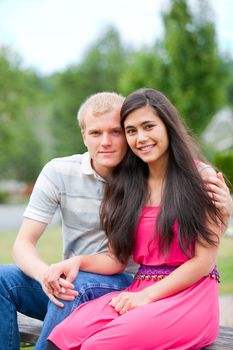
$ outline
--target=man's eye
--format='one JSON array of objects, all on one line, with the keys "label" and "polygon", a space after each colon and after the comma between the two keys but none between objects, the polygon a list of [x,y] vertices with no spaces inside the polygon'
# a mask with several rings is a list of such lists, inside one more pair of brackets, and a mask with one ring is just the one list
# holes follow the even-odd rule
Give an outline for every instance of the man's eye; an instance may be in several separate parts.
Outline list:
[{"label": "man's eye", "polygon": [[96,131],[92,131],[90,134],[94,136],[96,136],[100,135],[100,132]]},{"label": "man's eye", "polygon": [[122,133],[121,130],[113,130],[112,133],[114,135],[120,135]]}]

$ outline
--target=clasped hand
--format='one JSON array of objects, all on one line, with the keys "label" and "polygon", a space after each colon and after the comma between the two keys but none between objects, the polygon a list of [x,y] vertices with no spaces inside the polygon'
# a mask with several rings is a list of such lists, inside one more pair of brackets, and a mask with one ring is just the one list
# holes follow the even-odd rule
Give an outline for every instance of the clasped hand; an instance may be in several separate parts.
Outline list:
[{"label": "clasped hand", "polygon": [[65,305],[57,298],[67,301],[72,301],[78,294],[78,292],[74,290],[74,285],[72,283],[78,274],[79,270],[79,261],[77,256],[58,263],[50,265],[44,273],[43,275],[41,284],[44,291],[48,296],[51,301],[59,307],[63,307]]}]

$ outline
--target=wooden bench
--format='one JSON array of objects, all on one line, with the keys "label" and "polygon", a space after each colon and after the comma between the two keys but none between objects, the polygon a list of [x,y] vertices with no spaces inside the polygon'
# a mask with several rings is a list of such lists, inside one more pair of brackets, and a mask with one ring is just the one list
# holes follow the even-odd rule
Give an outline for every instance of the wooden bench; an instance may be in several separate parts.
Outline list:
[{"label": "wooden bench", "polygon": [[35,344],[39,336],[42,326],[43,322],[39,320],[29,317],[26,316],[22,314],[18,313],[18,315],[17,313],[20,336],[20,343],[21,347],[26,347],[31,346]]},{"label": "wooden bench", "polygon": [[[42,325],[42,321],[37,320],[23,315],[18,313],[18,320],[20,335],[21,347],[31,346],[35,344],[40,332]],[[216,341],[211,345],[206,347],[202,349],[209,350],[233,350],[233,327],[226,327],[220,326],[220,330],[219,335]]]}]

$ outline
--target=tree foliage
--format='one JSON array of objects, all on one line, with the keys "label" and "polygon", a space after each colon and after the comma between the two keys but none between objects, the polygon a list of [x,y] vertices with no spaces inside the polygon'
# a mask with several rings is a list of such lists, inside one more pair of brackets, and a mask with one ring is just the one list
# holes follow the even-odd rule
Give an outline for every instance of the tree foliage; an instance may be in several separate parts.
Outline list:
[{"label": "tree foliage", "polygon": [[121,43],[118,32],[114,28],[110,27],[106,31],[96,42],[89,47],[82,62],[78,65],[71,67],[66,71],[53,77],[54,99],[54,109],[52,121],[53,129],[52,129],[55,141],[55,152],[60,155],[66,155],[73,153],[81,152],[85,149],[82,140],[76,118],[77,112],[82,102],[90,95],[101,91],[118,91],[118,82],[125,63],[125,51]]},{"label": "tree foliage", "polygon": [[40,147],[39,142],[35,133],[35,121],[32,113],[29,113],[29,110],[38,99],[39,82],[34,73],[20,70],[17,58],[7,48],[2,48],[0,52],[0,74],[1,78],[0,87],[0,159],[1,177],[7,177],[30,180],[35,178],[41,165]]},{"label": "tree foliage", "polygon": [[232,193],[233,191],[233,150],[228,150],[230,151],[215,154],[214,161],[215,166],[221,171],[223,172],[226,177],[226,181],[229,188]]},{"label": "tree foliage", "polygon": [[162,59],[160,52],[160,45],[158,42],[155,47],[149,48],[151,47],[144,48],[137,51],[131,53],[128,58],[127,64],[124,71],[121,75],[120,83],[120,90],[126,95],[134,90],[138,89],[142,87],[156,87],[163,91],[164,83],[164,75],[166,68]]},{"label": "tree foliage", "polygon": [[163,13],[164,35],[154,46],[146,50],[141,50],[133,54],[130,62],[121,80],[121,86],[125,93],[144,86],[154,87],[164,92],[172,101],[193,131],[198,134],[204,129],[214,114],[225,101],[223,87],[226,75],[218,50],[216,39],[214,23],[211,19],[207,1],[195,1],[195,12],[191,12],[187,0],[172,0],[168,11]]},{"label": "tree foliage", "polygon": [[192,13],[188,6],[187,0],[173,0],[169,11],[163,15],[165,29],[164,44],[165,50],[169,64],[168,73],[171,78],[170,91],[169,95],[181,112],[190,127],[198,134],[206,127],[213,115],[224,102],[224,97],[222,87],[225,77],[223,73],[221,62],[221,58],[218,52],[214,23],[210,17],[210,9],[206,1],[196,1],[196,12]]},{"label": "tree foliage", "polygon": [[[69,67],[64,71],[48,77],[39,77],[32,71],[23,69],[17,56],[8,49],[0,48],[0,178],[6,177],[28,180],[34,180],[42,166],[49,158],[63,156],[81,152],[85,150],[76,117],[77,111],[86,98],[92,94],[102,91],[115,91],[126,95],[134,90],[145,86],[159,89],[167,95],[181,113],[190,127],[196,134],[200,134],[216,111],[225,104],[227,99],[231,104],[233,100],[233,64],[231,58],[222,58],[219,53],[216,41],[215,28],[208,5],[207,0],[196,0],[192,2],[185,0],[170,0],[170,8],[162,14],[165,35],[151,45],[135,50],[131,49],[122,43],[119,33],[114,27],[108,27],[88,48],[85,54],[79,63]],[[189,7],[190,3],[196,6]]]}]

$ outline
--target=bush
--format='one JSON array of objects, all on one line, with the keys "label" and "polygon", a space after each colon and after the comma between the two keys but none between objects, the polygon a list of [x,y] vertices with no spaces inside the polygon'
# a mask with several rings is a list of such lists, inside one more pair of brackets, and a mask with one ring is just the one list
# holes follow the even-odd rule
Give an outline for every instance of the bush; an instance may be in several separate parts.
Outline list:
[{"label": "bush", "polygon": [[223,173],[227,179],[228,180],[227,183],[230,189],[231,193],[233,192],[233,151],[229,151],[227,152],[221,153],[217,153],[214,158],[214,164],[219,170],[223,172]]},{"label": "bush", "polygon": [[8,202],[9,198],[9,193],[5,191],[1,191],[0,189],[0,204],[3,204]]}]

